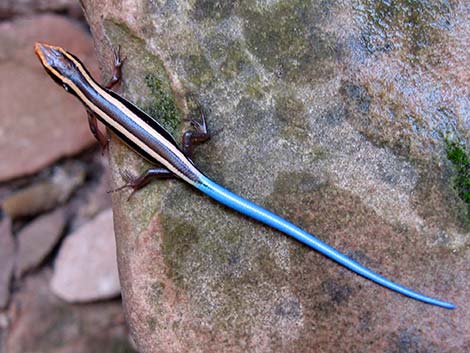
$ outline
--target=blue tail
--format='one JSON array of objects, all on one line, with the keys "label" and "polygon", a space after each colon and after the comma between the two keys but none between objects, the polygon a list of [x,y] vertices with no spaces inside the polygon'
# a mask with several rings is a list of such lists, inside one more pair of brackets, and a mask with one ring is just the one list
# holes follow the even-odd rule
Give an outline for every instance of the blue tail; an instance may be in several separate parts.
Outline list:
[{"label": "blue tail", "polygon": [[221,203],[241,213],[270,226],[286,234],[291,236],[356,273],[374,282],[399,293],[423,302],[449,309],[456,308],[453,304],[429,297],[413,291],[405,287],[395,283],[372,271],[355,261],[351,259],[315,237],[289,222],[267,210],[231,192],[204,176],[203,175],[195,186],[202,192]]}]

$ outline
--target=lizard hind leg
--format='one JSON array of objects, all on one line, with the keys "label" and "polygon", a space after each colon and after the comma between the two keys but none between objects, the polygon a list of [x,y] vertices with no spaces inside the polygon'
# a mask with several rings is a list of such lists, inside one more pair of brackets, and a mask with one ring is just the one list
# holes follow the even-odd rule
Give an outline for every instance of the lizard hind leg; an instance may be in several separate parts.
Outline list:
[{"label": "lizard hind leg", "polygon": [[173,173],[167,169],[163,167],[157,167],[153,168],[150,168],[145,171],[141,175],[136,177],[127,171],[121,171],[120,173],[125,182],[125,184],[109,192],[116,192],[122,190],[126,188],[131,188],[132,190],[131,194],[129,195],[128,200],[133,196],[135,192],[139,190],[151,182],[152,180],[157,179],[170,178],[175,177]]}]

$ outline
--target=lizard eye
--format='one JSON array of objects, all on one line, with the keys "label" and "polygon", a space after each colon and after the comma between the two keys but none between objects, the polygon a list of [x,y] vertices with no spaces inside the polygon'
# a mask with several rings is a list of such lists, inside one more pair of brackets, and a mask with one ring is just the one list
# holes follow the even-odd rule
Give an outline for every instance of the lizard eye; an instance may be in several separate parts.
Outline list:
[{"label": "lizard eye", "polygon": [[65,91],[69,92],[70,91],[70,87],[66,84],[64,82],[63,87],[65,90]]}]

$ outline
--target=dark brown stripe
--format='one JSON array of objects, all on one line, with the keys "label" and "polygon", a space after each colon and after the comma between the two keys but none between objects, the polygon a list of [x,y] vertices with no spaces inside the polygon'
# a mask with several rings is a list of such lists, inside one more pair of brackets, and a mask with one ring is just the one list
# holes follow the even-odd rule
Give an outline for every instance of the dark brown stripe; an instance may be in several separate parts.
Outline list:
[{"label": "dark brown stripe", "polygon": [[[161,163],[149,154],[140,148],[137,144],[107,123],[101,115],[100,110],[107,116],[112,118],[123,129],[127,131],[138,140],[142,142],[159,155],[163,159],[167,161],[177,170],[186,177],[195,182],[199,179],[198,175],[193,172],[192,164],[190,160],[186,158],[183,160],[170,149],[165,146],[157,137],[157,133],[163,138],[169,141],[171,145],[182,153],[172,136],[159,124],[151,117],[128,101],[116,95],[115,93],[103,90],[103,94],[109,94],[125,106],[132,112],[132,116],[128,116],[116,106],[110,103],[108,99],[99,92],[95,91],[82,76],[80,81],[73,79],[78,88],[97,109],[92,106],[88,107],[94,111],[99,119],[122,139],[127,144],[134,150],[152,163],[157,164]],[[138,120],[143,121],[156,131],[154,135],[139,126]]]}]

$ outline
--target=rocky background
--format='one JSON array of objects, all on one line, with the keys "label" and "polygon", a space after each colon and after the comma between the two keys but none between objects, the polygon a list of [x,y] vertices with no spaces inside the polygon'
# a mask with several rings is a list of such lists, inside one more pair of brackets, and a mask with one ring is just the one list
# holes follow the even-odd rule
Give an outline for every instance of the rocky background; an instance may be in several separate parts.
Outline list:
[{"label": "rocky background", "polygon": [[[139,352],[470,352],[469,256],[470,242],[470,80],[468,43],[470,11],[465,1],[242,1],[82,1],[85,17],[90,26],[103,79],[109,77],[112,49],[120,45],[127,60],[120,92],[160,121],[177,137],[186,126],[185,117],[195,112],[196,99],[206,112],[214,138],[197,150],[194,161],[207,175],[236,192],[284,216],[383,275],[422,292],[456,303],[458,309],[450,311],[422,304],[373,285],[296,242],[220,206],[178,181],[155,182],[129,199],[128,191],[112,194],[120,278],[126,318]],[[92,47],[76,5],[21,2],[2,2],[0,39],[2,83],[0,171],[2,210],[0,257],[0,292],[2,343],[7,352],[131,351],[118,301],[105,301],[119,294],[114,254],[109,195],[105,191],[123,184],[120,171],[140,172],[148,165],[115,139],[111,139],[109,167],[89,134],[83,109],[45,76],[31,50],[33,41],[40,40],[62,45],[82,58],[99,78]],[[57,15],[36,14],[50,10]]]},{"label": "rocky background", "polygon": [[1,208],[0,231],[0,353],[79,352],[135,352],[130,341],[121,305],[110,195],[109,190],[109,169],[107,159],[96,146],[94,139],[90,134],[84,109],[75,99],[66,95],[47,77],[34,54],[33,45],[37,40],[66,47],[81,57],[96,76],[100,77],[92,40],[78,1],[4,1],[0,2],[0,198]]}]

